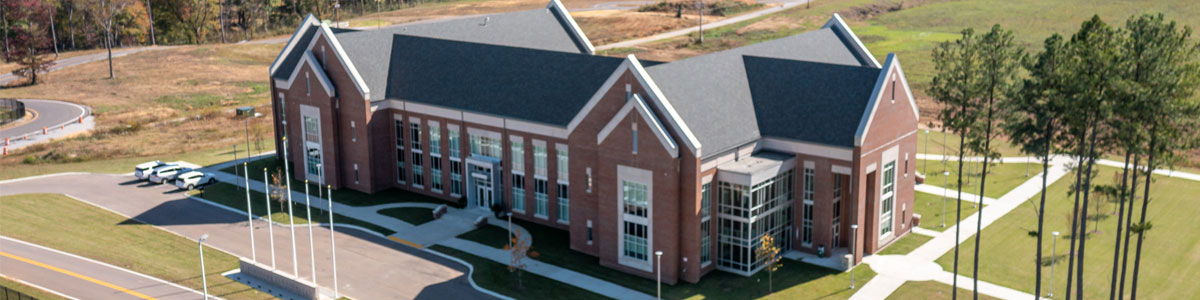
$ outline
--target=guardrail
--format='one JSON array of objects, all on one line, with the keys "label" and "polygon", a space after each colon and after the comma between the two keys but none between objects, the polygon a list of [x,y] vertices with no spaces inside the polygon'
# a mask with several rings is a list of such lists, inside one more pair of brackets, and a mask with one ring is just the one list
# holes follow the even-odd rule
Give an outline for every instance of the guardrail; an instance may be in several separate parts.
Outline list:
[{"label": "guardrail", "polygon": [[[66,130],[66,125],[83,124],[86,116],[81,115],[75,119],[52,126],[44,126],[39,130],[24,133],[3,138],[3,143],[0,147],[3,151],[0,151],[0,156],[7,156],[8,154],[9,146],[16,141],[27,141],[40,135],[47,135],[53,132]],[[11,99],[0,99],[0,103],[7,102],[4,100],[10,100],[19,104],[21,112],[21,116],[24,117],[25,109],[24,103]],[[0,108],[4,108],[1,104]]]},{"label": "guardrail", "polygon": [[0,300],[37,300],[39,299],[28,295],[16,290],[10,289],[4,286],[0,286]]},{"label": "guardrail", "polygon": [[0,99],[0,124],[4,124],[24,118],[26,112],[24,103],[14,99]]}]

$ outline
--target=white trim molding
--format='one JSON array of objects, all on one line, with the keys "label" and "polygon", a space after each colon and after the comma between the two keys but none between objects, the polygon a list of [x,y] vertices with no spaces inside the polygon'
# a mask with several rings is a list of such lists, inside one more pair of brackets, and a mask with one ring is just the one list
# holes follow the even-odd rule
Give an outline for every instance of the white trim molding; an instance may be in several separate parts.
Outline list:
[{"label": "white trim molding", "polygon": [[[362,95],[364,101],[370,101],[370,90],[345,51],[338,40],[329,28],[327,24],[322,23],[320,26],[322,30],[320,32],[326,36],[329,44],[334,48],[336,56],[340,58],[343,66],[350,75],[356,86]],[[314,37],[313,41],[315,44],[316,38]]]},{"label": "white trim molding", "polygon": [[793,153],[807,155],[852,162],[854,157],[852,148],[847,148],[818,144],[797,141],[771,137],[761,138],[758,144],[761,148],[788,153]]},{"label": "white trim molding", "polygon": [[315,58],[309,50],[305,50],[304,54],[286,81],[282,81],[276,80],[276,89],[286,89],[290,90],[291,86],[300,73],[303,68],[303,66],[308,65],[317,78],[321,86],[325,89],[326,93],[329,97],[336,97],[336,90],[333,86],[331,81],[320,66],[320,63]]},{"label": "white trim molding", "polygon": [[866,109],[860,119],[860,122],[855,135],[855,146],[862,146],[868,133],[876,112],[877,112],[885,90],[889,86],[885,83],[889,82],[893,75],[892,68],[896,69],[895,75],[899,78],[909,100],[909,104],[912,108],[915,119],[919,120],[919,112],[913,96],[901,69],[895,53],[889,53],[883,68],[881,70]]},{"label": "white trim molding", "polygon": [[305,17],[288,41],[286,45],[283,49],[277,56],[269,68],[269,74],[273,76],[276,71],[281,64],[284,57],[292,51],[298,41],[298,37],[303,36],[311,26],[318,26],[320,22],[310,13]]},{"label": "white trim molding", "polygon": [[859,55],[865,57],[870,67],[880,68],[880,65],[876,58],[874,57],[848,25],[844,21],[839,14],[834,13],[830,20],[821,27],[824,28],[831,28],[840,32],[851,38],[854,48],[850,49]]},{"label": "white trim molding", "polygon": [[601,144],[617,127],[625,117],[632,111],[636,109],[652,130],[664,148],[670,154],[672,158],[678,158],[678,147],[670,137],[663,126],[649,109],[639,95],[634,95],[603,128],[597,136],[597,144]]},{"label": "white trim molding", "polygon": [[570,31],[574,36],[584,47],[583,52],[587,54],[595,54],[595,48],[574,19],[563,3],[559,0],[551,0],[545,8],[557,11],[557,13],[567,21]]}]

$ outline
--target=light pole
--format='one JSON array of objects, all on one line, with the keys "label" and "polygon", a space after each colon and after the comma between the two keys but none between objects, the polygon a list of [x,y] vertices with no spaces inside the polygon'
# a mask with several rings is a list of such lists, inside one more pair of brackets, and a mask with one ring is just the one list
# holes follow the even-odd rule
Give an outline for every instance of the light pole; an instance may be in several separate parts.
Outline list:
[{"label": "light pole", "polygon": [[267,211],[265,215],[268,223],[270,245],[271,263],[272,270],[276,270],[275,253],[275,247],[273,231],[273,222],[271,218],[272,213],[270,207],[270,189],[268,173],[267,168],[264,168],[264,191],[266,196],[265,199],[266,209]]},{"label": "light pole", "polygon": [[335,24],[337,28],[340,28],[340,4],[339,2],[335,2],[334,6],[335,12]]},{"label": "light pole", "polygon": [[237,154],[238,154],[237,146],[239,145],[235,144],[233,146],[233,155],[234,157],[233,162],[235,163],[234,166],[235,177],[238,176],[238,172],[236,169],[236,163],[238,160]]},{"label": "light pole", "polygon": [[204,299],[209,299],[207,288],[206,273],[204,263],[203,249],[203,245],[204,241],[208,238],[208,234],[203,234],[198,241],[198,246],[200,255],[201,271],[202,284],[204,293]]},{"label": "light pole", "polygon": [[857,223],[850,226],[852,232],[851,259],[851,279],[850,290],[855,288],[855,276],[854,268],[857,264],[857,240],[856,236],[858,227]]},{"label": "light pole", "polygon": [[317,286],[317,279],[315,270],[315,243],[313,239],[313,228],[311,212],[312,210],[309,193],[309,184],[308,180],[305,180],[306,213],[306,217],[309,221],[308,227],[310,244],[310,254],[311,272],[313,284]]},{"label": "light pole", "polygon": [[655,254],[657,262],[658,267],[657,268],[657,299],[662,299],[661,294],[661,257],[663,253],[662,251],[657,251],[653,254]]},{"label": "light pole", "polygon": [[340,295],[338,291],[337,275],[336,252],[336,247],[334,239],[334,223],[332,207],[332,190],[331,185],[327,186],[328,190],[328,200],[327,198],[329,217],[330,234],[331,242],[331,251],[333,270],[333,275],[334,291],[335,293],[334,298],[340,298]]},{"label": "light pole", "polygon": [[[947,189],[943,188],[943,202],[942,222],[941,227],[944,228],[946,227],[945,217],[946,215],[946,211]],[[943,174],[944,184],[943,182],[943,187],[947,186],[947,182],[949,174],[951,174],[947,171],[944,171]],[[945,165],[942,166],[945,167]]]},{"label": "light pole", "polygon": [[1052,259],[1050,279],[1050,286],[1049,291],[1047,297],[1053,297],[1053,288],[1054,280],[1053,282],[1054,272],[1054,267],[1056,264],[1057,259],[1054,259],[1054,255],[1056,255],[1056,246],[1059,234],[1060,233],[1056,231],[1052,233],[1054,240],[1052,250],[1052,256],[1051,254]]},{"label": "light pole", "polygon": [[248,179],[248,163],[243,163],[244,170],[243,171],[246,190],[247,214],[250,234],[250,238],[252,249],[252,260],[257,263],[256,254],[256,250],[254,234],[253,217],[251,203],[250,189]]},{"label": "light pole", "polygon": [[508,236],[507,240],[509,241],[509,247],[511,250],[513,246],[512,241],[513,236],[512,231],[512,214],[511,210],[505,215],[507,215],[508,221]]},{"label": "light pole", "polygon": [[[928,151],[928,145],[930,130],[926,128],[925,132],[926,136],[925,146],[924,148],[927,153]],[[923,175],[927,176],[927,170],[928,160],[925,160],[922,172]]]},{"label": "light pole", "polygon": [[247,153],[246,158],[247,162],[251,161],[250,160],[251,155],[250,151],[251,147],[249,136],[249,132],[248,125],[249,118],[254,117],[252,116],[251,116],[244,119],[245,136],[247,145],[246,148]]},{"label": "light pole", "polygon": [[284,158],[283,160],[285,176],[285,193],[287,197],[289,227],[291,234],[291,246],[293,261],[293,275],[298,279],[298,262],[295,241],[295,233],[293,207],[291,197],[292,191],[290,188],[290,175],[288,159],[288,145],[286,136],[282,138],[284,143],[283,147],[284,153]]}]

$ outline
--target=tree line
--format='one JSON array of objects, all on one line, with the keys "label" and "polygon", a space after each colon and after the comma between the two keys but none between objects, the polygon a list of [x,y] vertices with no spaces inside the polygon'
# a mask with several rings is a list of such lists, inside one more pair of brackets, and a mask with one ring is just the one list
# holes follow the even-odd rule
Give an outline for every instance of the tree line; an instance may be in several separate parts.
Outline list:
[{"label": "tree line", "polygon": [[[1082,24],[1078,31],[1066,38],[1058,33],[1046,38],[1039,52],[1028,53],[1014,41],[1014,34],[998,25],[979,35],[971,28],[963,30],[959,39],[940,43],[932,55],[936,73],[927,92],[941,107],[937,117],[945,129],[960,136],[958,190],[961,199],[963,158],[967,154],[983,157],[983,172],[978,195],[984,195],[988,165],[1000,156],[992,141],[1003,134],[1023,151],[1039,158],[1045,175],[1056,157],[1069,159],[1075,178],[1071,185],[1072,204],[1069,259],[1065,299],[1083,298],[1089,215],[1088,208],[1093,195],[1118,198],[1114,257],[1109,283],[1110,299],[1136,298],[1143,242],[1154,223],[1147,219],[1153,181],[1150,171],[1187,159],[1179,153],[1200,146],[1200,102],[1195,95],[1200,78],[1200,46],[1190,39],[1192,30],[1158,15],[1131,16],[1121,28],[1107,24],[1096,15]],[[1042,294],[1043,236],[1047,178],[1042,176],[1042,195],[1035,208],[1038,216],[1037,230],[1029,233],[1037,239],[1035,296]],[[1096,161],[1106,154],[1125,157],[1119,183],[1110,186],[1093,183]],[[976,225],[973,281],[977,297],[982,216]],[[954,273],[958,274],[959,250],[957,244],[954,251]],[[1140,206],[1140,216],[1134,216],[1135,205]],[[961,200],[956,210],[961,218]],[[957,290],[957,275],[953,284]]]},{"label": "tree line", "polygon": [[[30,79],[30,84],[36,84],[36,73],[47,71],[61,51],[104,48],[110,49],[130,46],[198,44],[217,42],[227,43],[253,39],[259,37],[289,33],[309,12],[323,20],[346,19],[368,13],[403,8],[423,2],[441,2],[451,0],[174,0],[0,0],[0,34],[3,38],[3,47],[0,51],[6,61],[20,64],[19,75]],[[115,76],[110,67],[110,78]]]}]

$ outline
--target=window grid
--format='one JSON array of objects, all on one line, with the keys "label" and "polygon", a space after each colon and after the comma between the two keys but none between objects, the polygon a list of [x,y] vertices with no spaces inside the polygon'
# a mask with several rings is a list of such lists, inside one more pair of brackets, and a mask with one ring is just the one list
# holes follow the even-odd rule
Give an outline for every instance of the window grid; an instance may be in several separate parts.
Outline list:
[{"label": "window grid", "polygon": [[803,196],[802,219],[802,229],[801,236],[802,246],[811,247],[813,243],[814,202],[813,197],[814,197],[815,173],[812,168],[805,168],[803,178]]},{"label": "window grid", "polygon": [[893,229],[894,205],[894,191],[895,169],[895,161],[891,161],[884,165],[882,176],[883,185],[880,206],[880,237],[885,236],[892,233]]},{"label": "window grid", "polygon": [[832,216],[832,245],[835,247],[840,247],[841,245],[840,231],[841,227],[840,223],[841,215],[842,178],[841,175],[834,174]]},{"label": "window grid", "polygon": [[441,135],[439,126],[435,124],[429,124],[430,140],[430,154],[440,154],[441,146],[440,148],[441,142]]},{"label": "window grid", "polygon": [[558,186],[558,220],[565,223],[570,221],[570,215],[569,210],[570,206],[568,186],[567,184],[561,184],[561,182]]},{"label": "window grid", "polygon": [[547,180],[539,178],[535,178],[535,216],[545,218],[548,216],[548,211]]},{"label": "window grid", "polygon": [[710,189],[711,183],[704,183],[701,188],[701,203],[700,208],[701,222],[700,226],[701,238],[701,253],[700,258],[703,265],[711,262],[710,248],[711,230],[711,220],[710,209],[711,211]]},{"label": "window grid", "polygon": [[440,156],[431,156],[431,189],[435,192],[440,192],[443,190],[442,177],[442,165]]},{"label": "window grid", "polygon": [[412,152],[413,159],[412,163],[413,167],[412,174],[413,172],[413,185],[417,187],[423,187],[424,183],[423,179],[423,158],[421,152]]},{"label": "window grid", "polygon": [[647,198],[647,186],[639,183],[624,181],[623,184],[623,231],[623,256],[630,259],[645,261],[649,259],[648,250],[648,222],[647,217],[649,204]]},{"label": "window grid", "polygon": [[514,173],[512,181],[513,199],[513,205],[512,209],[515,211],[522,212],[522,214],[525,210],[525,188],[524,175]]},{"label": "window grid", "polygon": [[512,164],[511,169],[515,172],[524,172],[524,154],[523,141],[514,140],[510,142],[511,164]]},{"label": "window grid", "polygon": [[556,168],[557,170],[557,176],[558,181],[563,182],[568,181],[569,171],[569,162],[568,147],[558,147],[556,152],[557,164]]},{"label": "window grid", "polygon": [[452,195],[462,195],[462,171],[461,162],[452,158],[450,161],[450,167],[451,181],[450,186]]},{"label": "window grid", "polygon": [[448,129],[449,149],[449,156],[453,159],[461,158],[460,137],[458,129]]},{"label": "window grid", "polygon": [[502,158],[500,139],[490,137],[485,135],[475,134],[469,134],[470,142],[470,150],[472,155],[477,155],[495,158]]},{"label": "window grid", "polygon": [[535,176],[547,176],[547,152],[546,146],[534,144],[533,148],[534,150],[534,158]]},{"label": "window grid", "polygon": [[411,148],[415,151],[421,151],[421,128],[420,123],[414,122],[410,122],[411,128],[411,134],[412,146]]}]

